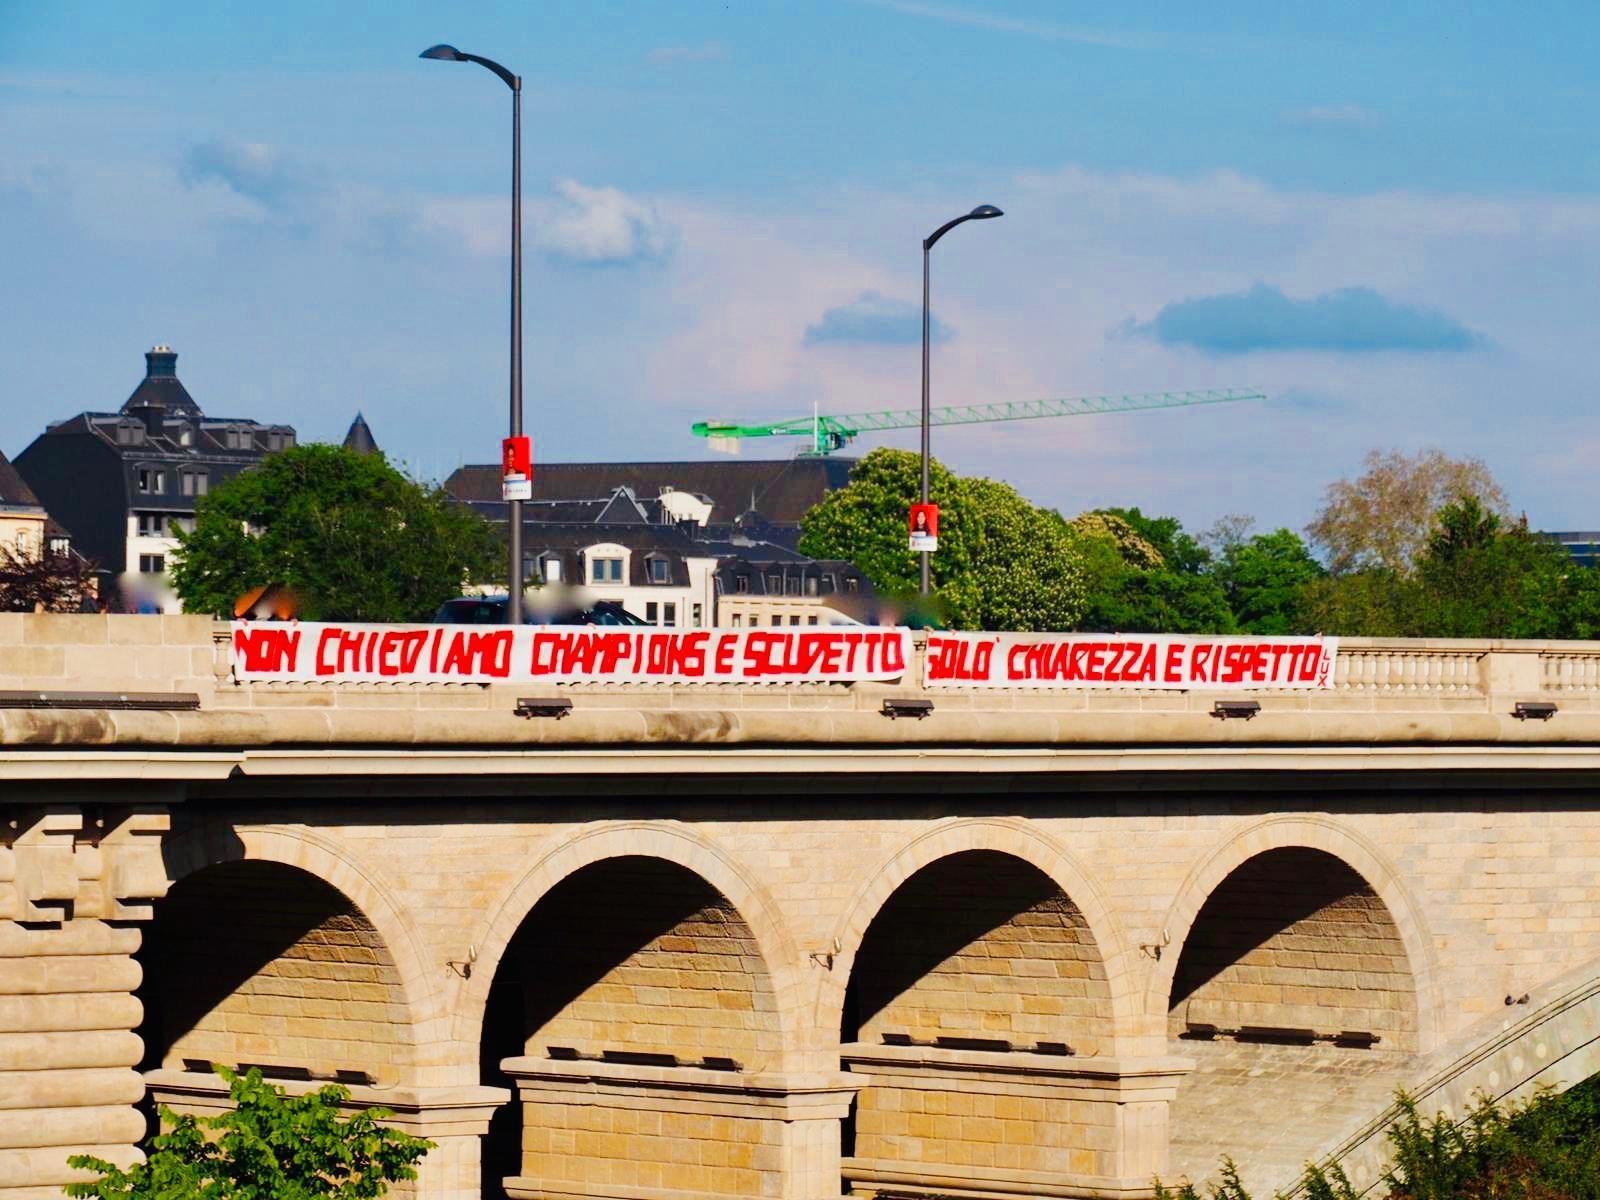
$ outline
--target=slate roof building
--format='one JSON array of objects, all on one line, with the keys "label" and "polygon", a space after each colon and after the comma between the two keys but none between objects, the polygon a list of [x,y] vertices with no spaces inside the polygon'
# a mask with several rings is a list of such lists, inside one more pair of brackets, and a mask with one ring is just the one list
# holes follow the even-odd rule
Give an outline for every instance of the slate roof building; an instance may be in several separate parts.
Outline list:
[{"label": "slate roof building", "polygon": [[33,555],[46,548],[47,528],[50,523],[45,508],[12,463],[0,453],[0,544],[12,547],[22,554]]},{"label": "slate roof building", "polygon": [[[595,599],[619,601],[629,612],[655,625],[678,628],[832,624],[850,620],[854,601],[872,596],[869,582],[851,563],[807,558],[790,545],[798,527],[778,528],[776,540],[765,537],[775,528],[759,514],[747,511],[728,525],[710,522],[715,507],[707,497],[671,490],[643,499],[627,486],[615,486],[605,495],[582,499],[536,500],[523,503],[524,574],[527,580],[581,587]],[[496,499],[467,502],[481,516],[503,527],[508,517],[506,503]]]},{"label": "slate roof building", "polygon": [[153,592],[161,590],[168,559],[177,544],[174,530],[192,525],[196,503],[210,488],[295,442],[296,431],[288,425],[262,423],[248,418],[210,416],[203,411],[176,376],[176,351],[162,344],[146,352],[146,374],[120,408],[113,412],[91,411],[52,423],[16,460],[16,469],[43,505],[71,534],[73,546],[106,573]]}]

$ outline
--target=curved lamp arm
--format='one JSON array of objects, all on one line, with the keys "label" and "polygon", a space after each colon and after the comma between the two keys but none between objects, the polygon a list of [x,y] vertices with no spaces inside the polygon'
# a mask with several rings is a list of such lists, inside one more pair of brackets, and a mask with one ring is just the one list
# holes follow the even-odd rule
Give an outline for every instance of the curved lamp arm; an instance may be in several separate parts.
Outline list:
[{"label": "curved lamp arm", "polygon": [[499,63],[484,57],[460,51],[454,47],[447,44],[437,44],[420,53],[420,58],[444,61],[458,61],[475,63],[493,72],[514,92],[520,91],[520,79]]},{"label": "curved lamp arm", "polygon": [[932,246],[953,228],[967,221],[997,218],[1004,215],[1000,209],[992,205],[984,204],[975,208],[968,213],[947,222],[922,241],[925,250],[931,250]]}]

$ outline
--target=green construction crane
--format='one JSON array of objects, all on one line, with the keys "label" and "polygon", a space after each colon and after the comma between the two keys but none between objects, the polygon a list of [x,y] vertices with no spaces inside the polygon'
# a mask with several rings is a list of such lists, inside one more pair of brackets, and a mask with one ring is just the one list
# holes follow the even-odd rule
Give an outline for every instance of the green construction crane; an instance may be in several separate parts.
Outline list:
[{"label": "green construction crane", "polygon": [[[933,408],[930,419],[931,425],[957,425],[1097,414],[1265,399],[1264,393],[1234,389],[1215,389],[1116,396],[1096,396]],[[920,409],[903,409],[837,416],[819,414],[767,424],[741,424],[723,421],[700,421],[691,426],[694,435],[711,439],[712,448],[736,451],[740,439],[788,435],[808,438],[811,444],[802,454],[821,457],[840,449],[861,433],[920,427]]]}]

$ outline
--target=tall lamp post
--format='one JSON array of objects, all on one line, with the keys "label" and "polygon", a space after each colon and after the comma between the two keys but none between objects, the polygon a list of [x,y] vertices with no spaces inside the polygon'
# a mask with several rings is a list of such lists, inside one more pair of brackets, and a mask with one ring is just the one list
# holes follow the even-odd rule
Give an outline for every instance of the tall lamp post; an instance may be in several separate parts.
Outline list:
[{"label": "tall lamp post", "polygon": [[[923,240],[923,288],[921,390],[921,472],[920,497],[923,504],[929,503],[930,467],[930,422],[931,418],[929,377],[930,369],[930,253],[933,246],[949,231],[966,221],[991,219],[1003,216],[1002,209],[986,204],[975,208],[968,213],[947,222]],[[930,594],[931,559],[929,551],[921,551],[920,593],[924,598]]]},{"label": "tall lamp post", "polygon": [[[521,78],[493,60],[460,51],[448,44],[438,44],[422,52],[419,57],[433,60],[475,63],[494,73],[510,88],[513,98],[511,226],[510,399],[509,429],[512,439],[521,438],[523,431],[522,361],[521,181],[520,156],[520,116]],[[507,620],[513,625],[521,625],[523,611],[522,499],[509,499],[510,564]]]}]

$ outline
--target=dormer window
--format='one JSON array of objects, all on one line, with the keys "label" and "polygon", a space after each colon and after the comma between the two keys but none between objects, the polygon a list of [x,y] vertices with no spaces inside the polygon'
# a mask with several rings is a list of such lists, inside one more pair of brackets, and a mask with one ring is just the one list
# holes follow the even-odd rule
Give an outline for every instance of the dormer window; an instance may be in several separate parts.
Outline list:
[{"label": "dormer window", "polygon": [[268,432],[267,436],[268,450],[274,452],[289,448],[294,444],[294,436],[291,431],[284,429],[273,429]]},{"label": "dormer window", "polygon": [[226,429],[224,440],[225,447],[230,450],[249,450],[253,448],[253,438],[251,430],[247,427],[233,426]]},{"label": "dormer window", "polygon": [[136,483],[137,491],[142,494],[163,494],[165,490],[165,473],[161,468],[150,466],[141,466],[136,469]]},{"label": "dormer window", "polygon": [[611,557],[598,557],[590,559],[590,583],[622,583],[622,559]]},{"label": "dormer window", "polygon": [[194,434],[193,427],[185,421],[179,425],[177,438],[180,446],[187,447],[193,446]]},{"label": "dormer window", "polygon": [[563,565],[560,557],[553,554],[548,554],[539,559],[538,572],[545,583],[554,583],[561,582],[563,578]]},{"label": "dormer window", "polygon": [[124,420],[119,422],[116,428],[116,440],[119,445],[138,445],[144,443],[145,431],[143,424],[137,421]]},{"label": "dormer window", "polygon": [[671,582],[671,563],[666,557],[659,555],[651,555],[646,557],[646,567],[649,582],[653,584],[667,584]]}]

